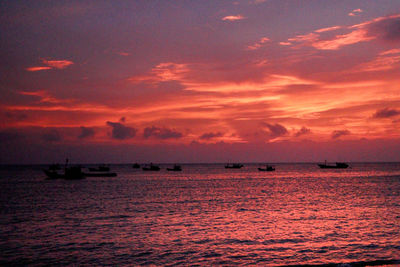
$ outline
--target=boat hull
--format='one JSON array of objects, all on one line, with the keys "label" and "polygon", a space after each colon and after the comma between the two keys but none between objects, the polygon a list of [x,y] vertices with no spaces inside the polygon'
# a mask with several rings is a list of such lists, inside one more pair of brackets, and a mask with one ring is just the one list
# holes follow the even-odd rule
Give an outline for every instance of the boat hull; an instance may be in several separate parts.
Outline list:
[{"label": "boat hull", "polygon": [[116,177],[117,175],[117,173],[105,172],[93,172],[89,173],[84,173],[83,175],[86,177]]},{"label": "boat hull", "polygon": [[275,168],[258,168],[259,171],[275,171]]},{"label": "boat hull", "polygon": [[349,167],[349,165],[345,163],[336,163],[336,165],[319,164],[317,165],[322,169],[345,169]]}]

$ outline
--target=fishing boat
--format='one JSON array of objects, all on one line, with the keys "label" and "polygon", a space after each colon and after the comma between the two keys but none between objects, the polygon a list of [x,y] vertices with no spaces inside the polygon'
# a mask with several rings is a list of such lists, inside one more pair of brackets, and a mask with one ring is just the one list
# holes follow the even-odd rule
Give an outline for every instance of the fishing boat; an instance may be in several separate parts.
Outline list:
[{"label": "fishing boat", "polygon": [[47,170],[45,169],[43,170],[47,177],[47,179],[58,179],[75,180],[84,179],[85,177],[84,173],[82,171],[82,167],[80,166],[68,166],[68,159],[66,159],[66,162],[64,168],[64,173],[60,172],[57,168],[53,168],[50,166]]},{"label": "fishing boat", "polygon": [[318,164],[319,167],[323,169],[344,169],[349,167],[350,166],[346,163],[342,162],[336,162],[333,166],[332,164],[328,164],[326,160],[325,161],[325,162],[321,164]]},{"label": "fishing boat", "polygon": [[46,179],[60,179],[73,180],[84,179],[85,177],[84,173],[82,171],[80,166],[74,166],[72,167],[68,167],[64,168],[64,173],[59,172],[56,170],[44,170],[44,171],[48,178]]},{"label": "fishing boat", "polygon": [[160,171],[160,167],[151,163],[149,163],[151,164],[142,168],[143,171]]},{"label": "fishing boat", "polygon": [[56,163],[58,164],[52,164],[49,166],[49,170],[55,171],[56,170],[61,170],[61,168],[60,164]]},{"label": "fishing boat", "polygon": [[182,171],[182,169],[180,165],[175,164],[173,168],[167,168],[168,171]]},{"label": "fishing boat", "polygon": [[275,171],[275,167],[268,165],[267,164],[265,168],[260,168],[259,166],[258,170],[261,171]]},{"label": "fishing boat", "polygon": [[245,165],[238,163],[235,163],[231,164],[227,164],[226,163],[225,168],[238,169],[243,167]]}]

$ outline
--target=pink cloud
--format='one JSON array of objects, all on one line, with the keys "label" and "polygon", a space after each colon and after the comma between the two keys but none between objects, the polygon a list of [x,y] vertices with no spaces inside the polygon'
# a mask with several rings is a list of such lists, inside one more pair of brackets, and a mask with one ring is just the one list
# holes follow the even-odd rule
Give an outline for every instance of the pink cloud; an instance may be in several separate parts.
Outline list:
[{"label": "pink cloud", "polygon": [[395,54],[400,54],[400,49],[393,49],[385,51],[384,51],[380,53],[380,55],[384,55]]},{"label": "pink cloud", "polygon": [[25,69],[28,71],[33,72],[44,70],[46,70],[53,69],[51,67],[43,66],[39,66],[35,67],[31,67]]},{"label": "pink cloud", "polygon": [[[400,26],[400,14],[396,14],[396,15],[381,17],[355,25],[344,27],[346,26],[336,26],[319,29],[307,34],[300,35],[287,39],[291,44],[296,43],[302,45],[308,45],[320,50],[336,50],[344,46],[365,42],[377,39],[385,41],[396,41],[400,40],[400,33],[398,30]],[[329,32],[340,29],[343,31],[349,31],[346,33],[340,34],[333,36],[326,36]],[[290,44],[282,41],[280,44],[283,45]],[[355,11],[360,12],[362,11],[355,10]]]},{"label": "pink cloud", "polygon": [[359,29],[346,34],[340,35],[336,35],[334,39],[325,41],[315,40],[311,45],[316,48],[322,50],[336,50],[343,46],[371,40],[375,38],[367,35],[367,31],[363,29]]},{"label": "pink cloud", "polygon": [[241,15],[229,15],[231,16],[226,16],[221,19],[224,21],[236,21],[245,19],[245,17]]},{"label": "pink cloud", "polygon": [[52,68],[61,69],[63,69],[75,63],[71,62],[73,61],[65,60],[50,60],[42,59],[42,62],[48,66]]},{"label": "pink cloud", "polygon": [[337,30],[343,28],[340,26],[333,26],[331,27],[323,28],[313,31],[317,33],[332,31]]},{"label": "pink cloud", "polygon": [[179,64],[171,62],[167,62],[165,63],[161,63],[154,67],[148,74],[142,75],[138,75],[128,78],[128,81],[135,83],[139,83],[143,82],[150,83],[155,83],[169,81],[183,81],[184,77],[190,70],[187,64]]},{"label": "pink cloud", "polygon": [[258,42],[257,42],[252,45],[250,45],[246,48],[249,50],[255,50],[261,48],[266,42],[270,41],[270,39],[266,37],[261,38]]},{"label": "pink cloud", "polygon": [[131,54],[127,52],[119,52],[116,54],[123,56],[130,56]]},{"label": "pink cloud", "polygon": [[38,66],[26,68],[26,70],[32,72],[44,70],[55,69],[63,69],[75,63],[71,62],[73,61],[65,60],[51,60],[41,59],[42,63],[46,65],[47,66]]},{"label": "pink cloud", "polygon": [[347,15],[351,16],[356,16],[363,12],[363,10],[359,8],[360,9],[355,9]]},{"label": "pink cloud", "polygon": [[380,71],[392,69],[396,67],[400,62],[400,53],[399,55],[385,54],[386,55],[381,55],[377,57],[373,60],[369,62],[359,65],[356,69],[356,71]]}]

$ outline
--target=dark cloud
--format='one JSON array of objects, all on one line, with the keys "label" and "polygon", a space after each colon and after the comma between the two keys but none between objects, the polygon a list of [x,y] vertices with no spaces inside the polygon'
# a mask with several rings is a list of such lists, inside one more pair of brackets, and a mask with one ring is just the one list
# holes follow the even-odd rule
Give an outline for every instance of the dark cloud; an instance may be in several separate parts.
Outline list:
[{"label": "dark cloud", "polygon": [[123,124],[119,122],[113,122],[107,121],[106,124],[111,127],[112,127],[112,138],[120,140],[123,140],[131,138],[135,136],[137,131],[137,130],[131,127],[126,126]]},{"label": "dark cloud", "polygon": [[348,135],[352,133],[348,130],[336,130],[332,132],[331,137],[332,139],[336,139],[344,135]]},{"label": "dark cloud", "polygon": [[375,114],[372,116],[375,118],[388,118],[396,116],[400,114],[400,111],[396,109],[393,109],[385,108],[383,109],[377,110]]},{"label": "dark cloud", "polygon": [[367,29],[369,35],[377,37],[380,39],[387,41],[399,41],[400,39],[400,17],[398,16],[389,16],[381,20],[379,20],[368,25],[367,25],[366,29]]},{"label": "dark cloud", "polygon": [[277,137],[282,136],[288,133],[287,129],[283,126],[279,124],[276,123],[276,124],[263,123],[264,126],[268,128],[270,136],[273,138]]},{"label": "dark cloud", "polygon": [[94,136],[95,132],[93,128],[81,126],[80,128],[81,132],[79,136],[78,137],[79,139],[83,139],[87,138],[92,137]]},{"label": "dark cloud", "polygon": [[208,133],[205,133],[199,137],[200,138],[198,139],[207,140],[217,137],[222,137],[223,135],[223,133],[219,132],[214,133],[212,132]]},{"label": "dark cloud", "polygon": [[48,129],[50,130],[46,130],[43,134],[42,132],[41,138],[43,141],[50,142],[58,142],[62,140],[62,138],[58,130],[54,129]]},{"label": "dark cloud", "polygon": [[166,128],[161,128],[153,126],[151,127],[146,127],[144,130],[143,137],[146,138],[154,137],[160,139],[169,139],[176,138],[174,139],[180,138],[183,136],[182,133]]},{"label": "dark cloud", "polygon": [[307,134],[311,132],[311,130],[303,126],[300,130],[295,133],[295,137],[298,137],[302,135]]}]

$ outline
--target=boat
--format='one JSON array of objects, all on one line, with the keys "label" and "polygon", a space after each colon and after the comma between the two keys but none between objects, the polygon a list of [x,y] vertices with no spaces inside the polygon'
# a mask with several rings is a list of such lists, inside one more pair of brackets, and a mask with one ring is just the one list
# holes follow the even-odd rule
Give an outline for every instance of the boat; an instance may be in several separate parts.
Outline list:
[{"label": "boat", "polygon": [[53,171],[57,170],[61,170],[61,168],[60,164],[56,163],[58,164],[52,164],[49,166],[49,170]]},{"label": "boat", "polygon": [[85,177],[116,177],[117,175],[117,173],[113,172],[90,172],[88,173],[83,173]]},{"label": "boat", "polygon": [[84,179],[85,177],[84,173],[82,171],[80,166],[74,166],[72,167],[65,167],[64,169],[64,173],[61,173],[56,170],[43,170],[47,176],[48,178],[46,179],[60,179],[73,180]]},{"label": "boat", "polygon": [[243,167],[245,165],[237,163],[232,163],[234,164],[227,164],[226,163],[225,168],[233,168],[238,169]]},{"label": "boat", "polygon": [[260,168],[259,166],[258,170],[261,171],[275,171],[275,167],[268,165],[267,164],[265,168]]},{"label": "boat", "polygon": [[136,163],[135,162],[132,166],[133,168],[138,169],[140,168],[140,164]]},{"label": "boat", "polygon": [[350,166],[346,163],[342,162],[336,162],[335,165],[329,164],[328,165],[326,160],[323,164],[318,164],[319,167],[323,169],[344,169],[349,167]]},{"label": "boat", "polygon": [[168,171],[182,171],[182,169],[180,165],[175,164],[173,168],[167,168]]},{"label": "boat", "polygon": [[47,170],[45,169],[43,170],[48,178],[46,179],[60,179],[73,180],[84,179],[85,177],[82,171],[82,167],[78,165],[79,166],[68,166],[68,159],[67,157],[66,162],[64,168],[64,173],[58,172],[60,171],[56,168],[52,167],[54,165],[50,165],[49,169]]},{"label": "boat", "polygon": [[160,171],[160,167],[156,165],[153,165],[151,162],[151,164],[142,168],[143,171]]},{"label": "boat", "polygon": [[110,170],[110,168],[104,164],[103,164],[101,165],[100,165],[96,168],[93,167],[89,167],[89,171],[92,172],[109,172]]}]

